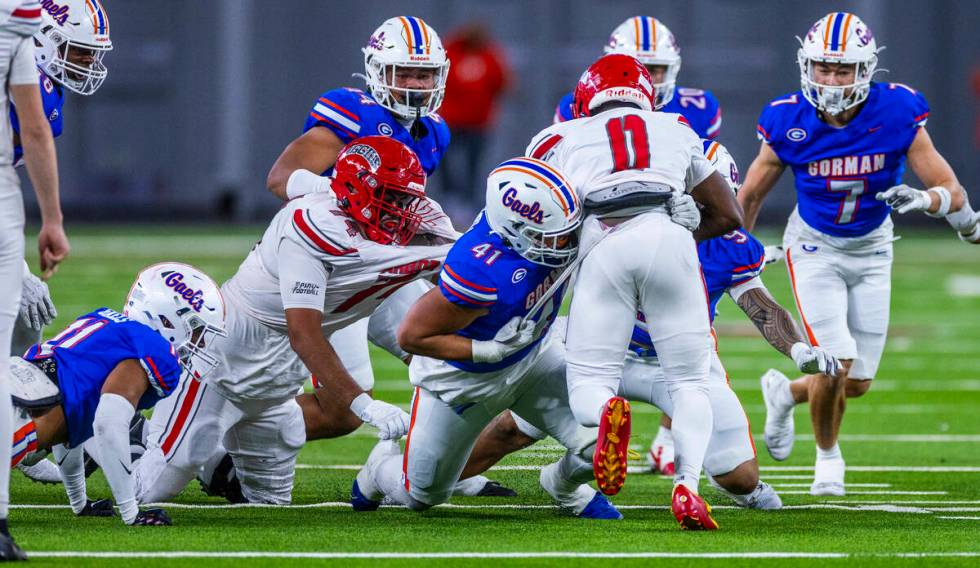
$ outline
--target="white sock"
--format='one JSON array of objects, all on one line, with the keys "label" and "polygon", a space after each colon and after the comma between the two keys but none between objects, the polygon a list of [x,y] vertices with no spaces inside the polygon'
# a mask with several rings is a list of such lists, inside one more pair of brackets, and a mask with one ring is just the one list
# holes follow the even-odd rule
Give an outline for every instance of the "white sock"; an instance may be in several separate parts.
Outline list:
[{"label": "white sock", "polygon": [[671,429],[661,425],[659,428],[657,433],[653,442],[653,446],[668,446],[673,447],[674,441]]},{"label": "white sock", "polygon": [[555,462],[543,468],[540,477],[540,482],[544,490],[552,496],[559,505],[572,510],[576,515],[581,513],[594,497],[597,491],[589,485],[574,481],[565,478],[561,462]]},{"label": "white sock", "polygon": [[73,512],[77,515],[84,509],[88,500],[86,492],[86,481],[84,473],[84,461],[82,449],[78,447],[68,450],[64,445],[58,444],[51,449],[56,461],[59,465],[59,469],[66,492]]},{"label": "white sock", "polygon": [[790,381],[781,381],[781,383],[776,394],[775,400],[774,402],[780,406],[787,409],[791,408],[797,404],[790,388]]},{"label": "white sock", "polygon": [[696,494],[708,443],[713,429],[713,415],[707,392],[696,388],[686,388],[671,393],[674,409],[672,428],[675,451],[675,484],[682,484]]},{"label": "white sock", "polygon": [[839,444],[835,443],[830,449],[825,450],[817,446],[816,449],[816,458],[818,461],[831,460],[842,460],[842,454],[839,447]]},{"label": "white sock", "polygon": [[[5,442],[0,444],[0,493],[0,519],[6,519],[8,515],[10,469],[13,434],[13,414],[15,410],[12,406],[10,397],[9,376],[7,358],[0,361],[1,368],[0,373],[0,439]],[[10,334],[4,334],[7,338]]]},{"label": "white sock", "polygon": [[404,484],[402,468],[403,455],[393,455],[384,459],[382,463],[378,465],[375,471],[374,483],[382,493],[394,501],[408,507],[411,502],[410,498]]}]

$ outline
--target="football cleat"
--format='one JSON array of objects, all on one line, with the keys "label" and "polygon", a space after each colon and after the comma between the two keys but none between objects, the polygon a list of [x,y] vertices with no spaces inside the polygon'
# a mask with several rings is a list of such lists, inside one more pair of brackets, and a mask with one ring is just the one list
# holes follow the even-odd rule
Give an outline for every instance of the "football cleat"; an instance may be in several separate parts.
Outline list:
[{"label": "football cleat", "polygon": [[380,507],[381,503],[380,501],[371,500],[363,494],[358,484],[358,481],[355,477],[351,490],[351,497],[350,501],[354,511],[363,512],[375,511]]},{"label": "football cleat", "polygon": [[663,444],[658,444],[655,439],[647,455],[647,460],[653,473],[658,473],[665,476],[672,477],[675,475],[674,455],[674,449],[673,445]]},{"label": "football cleat", "polygon": [[787,406],[779,402],[781,391],[789,388],[787,377],[775,369],[769,369],[760,379],[762,393],[766,409],[765,440],[768,451],[772,458],[778,461],[782,461],[788,458],[795,442],[794,405]]},{"label": "football cleat", "polygon": [[17,545],[9,534],[0,533],[0,561],[26,561],[28,558],[24,551]]},{"label": "football cleat", "polygon": [[711,507],[703,498],[692,492],[685,486],[680,484],[674,487],[671,503],[672,512],[679,523],[684,530],[718,530],[718,525],[711,515]]},{"label": "football cleat", "polygon": [[173,524],[167,513],[161,508],[153,508],[139,511],[131,526],[169,526]]},{"label": "football cleat", "polygon": [[603,520],[620,520],[624,517],[603,494],[597,492],[588,504],[577,516],[581,518]]},{"label": "football cleat", "polygon": [[235,470],[233,460],[230,454],[225,454],[212,473],[210,479],[205,479],[200,473],[197,479],[204,494],[214,497],[222,497],[234,505],[248,502],[243,493],[241,485]]},{"label": "football cleat", "polygon": [[519,496],[515,490],[505,486],[496,481],[488,480],[481,490],[475,495],[479,497],[514,497]]},{"label": "football cleat", "polygon": [[102,499],[95,501],[89,499],[84,508],[75,516],[82,517],[114,517],[115,513],[113,503],[111,499]]},{"label": "football cleat", "polygon": [[841,497],[845,495],[844,475],[845,473],[845,463],[843,459],[821,460],[818,459],[815,464],[814,473],[814,480],[809,492],[813,496],[830,496]]},{"label": "football cleat", "polygon": [[32,465],[28,465],[23,462],[19,463],[16,467],[29,479],[34,482],[44,484],[61,484],[62,480],[58,466],[45,458]]},{"label": "football cleat", "polygon": [[600,491],[607,495],[615,495],[620,491],[625,482],[627,471],[631,423],[630,406],[628,401],[621,397],[612,397],[604,405],[600,420],[597,442],[593,457],[593,468],[595,480]]}]

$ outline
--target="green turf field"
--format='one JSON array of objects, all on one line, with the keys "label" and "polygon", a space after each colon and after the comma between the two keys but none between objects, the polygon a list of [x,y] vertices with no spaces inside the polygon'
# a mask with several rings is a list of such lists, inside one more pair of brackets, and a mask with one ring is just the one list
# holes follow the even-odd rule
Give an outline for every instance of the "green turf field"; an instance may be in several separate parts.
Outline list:
[{"label": "green turf field", "polygon": [[[510,499],[460,499],[422,514],[394,508],[355,515],[345,503],[352,479],[375,441],[373,429],[365,428],[342,440],[312,442],[301,454],[292,508],[227,507],[190,486],[168,510],[175,523],[172,527],[125,527],[117,520],[74,519],[60,487],[35,485],[13,472],[11,530],[36,563],[101,565],[111,561],[92,553],[121,553],[111,564],[146,563],[145,554],[167,564],[212,562],[231,567],[245,561],[284,565],[314,562],[368,565],[383,558],[401,565],[427,565],[440,560],[451,565],[595,563],[589,555],[634,565],[675,554],[670,565],[702,565],[706,554],[717,554],[726,565],[835,565],[850,554],[864,563],[884,566],[944,563],[976,566],[980,561],[980,349],[976,326],[980,307],[980,248],[969,248],[948,232],[907,237],[896,243],[890,338],[877,381],[868,396],[850,403],[840,446],[849,465],[847,498],[812,498],[808,494],[814,450],[806,407],[797,408],[798,441],[791,459],[778,464],[768,457],[761,439],[764,411],[757,378],[771,365],[792,376],[794,365],[769,347],[730,301],[724,300],[718,322],[721,358],[755,428],[763,475],[781,494],[787,509],[776,513],[736,510],[704,484],[722,530],[714,533],[682,533],[668,509],[671,484],[668,479],[644,473],[631,474],[623,491],[613,500],[627,518],[621,522],[586,521],[560,514],[538,487],[535,467],[561,456],[554,442],[543,442],[507,459],[487,475],[517,489],[521,497]],[[172,259],[194,263],[220,281],[232,275],[261,229],[169,228],[72,231],[73,255],[50,284],[62,325],[95,306],[119,307],[137,270],[153,262]],[[405,368],[387,354],[374,357],[378,396],[407,405],[410,394]],[[643,452],[655,431],[658,414],[638,403],[634,408],[634,447]],[[793,308],[784,267],[778,264],[767,271],[765,281],[782,304]],[[89,497],[111,496],[99,473],[90,480]]]}]

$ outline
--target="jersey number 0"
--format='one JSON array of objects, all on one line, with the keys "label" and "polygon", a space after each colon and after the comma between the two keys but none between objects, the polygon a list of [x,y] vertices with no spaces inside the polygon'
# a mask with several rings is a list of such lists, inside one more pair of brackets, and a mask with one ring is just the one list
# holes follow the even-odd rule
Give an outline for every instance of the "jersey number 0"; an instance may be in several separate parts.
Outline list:
[{"label": "jersey number 0", "polygon": [[611,119],[606,123],[606,127],[613,159],[613,173],[629,169],[645,169],[650,167],[650,154],[648,137],[645,123],[641,117],[636,115],[627,115]]}]

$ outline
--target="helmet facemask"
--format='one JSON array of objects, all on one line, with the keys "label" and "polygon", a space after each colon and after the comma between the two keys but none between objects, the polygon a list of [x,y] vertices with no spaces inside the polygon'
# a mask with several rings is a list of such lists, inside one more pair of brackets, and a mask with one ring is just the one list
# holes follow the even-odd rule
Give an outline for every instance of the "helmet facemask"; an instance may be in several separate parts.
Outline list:
[{"label": "helmet facemask", "polygon": [[[411,181],[406,187],[381,180],[368,170],[362,170],[357,176],[359,188],[348,182],[347,189],[351,196],[343,199],[341,205],[361,227],[367,238],[380,244],[407,245],[416,234],[422,222],[421,216],[416,212],[424,196],[424,189]],[[356,198],[360,192],[366,193],[367,197]],[[355,205],[354,200],[363,205]]]},{"label": "helmet facemask", "polygon": [[[448,59],[442,63],[414,63],[410,65],[386,64],[370,54],[365,54],[365,63],[367,74],[365,79],[373,97],[383,106],[402,118],[414,120],[435,112],[440,107],[444,97],[446,81],[449,67]],[[433,71],[432,88],[412,88],[397,86],[399,71],[425,69]]]},{"label": "helmet facemask", "polygon": [[515,220],[505,229],[508,245],[526,259],[537,264],[558,268],[566,265],[574,259],[578,251],[578,223],[559,232],[548,233],[536,228],[529,224]]},{"label": "helmet facemask", "polygon": [[207,352],[217,337],[226,337],[227,333],[222,329],[212,326],[199,316],[192,314],[182,319],[189,332],[185,341],[179,345],[175,345],[178,358],[183,368],[194,377],[199,379],[214,369],[219,363],[219,359]]},{"label": "helmet facemask", "polygon": [[[39,44],[38,53],[41,68],[50,77],[69,90],[82,95],[92,95],[106,79],[108,71],[103,61],[104,54],[112,49],[111,45],[95,45],[72,40],[50,25],[35,36],[35,40]],[[84,53],[91,53],[93,57],[92,61],[88,66],[70,61],[71,49]]]},{"label": "helmet facemask", "polygon": [[[821,59],[808,56],[802,48],[798,53],[798,63],[800,68],[802,92],[807,101],[819,110],[833,116],[837,115],[864,102],[868,97],[870,90],[870,84],[877,67],[877,55],[873,55],[866,61],[851,61],[835,58],[829,58]],[[853,83],[846,85],[825,85],[817,81],[815,77],[815,68],[817,63],[823,63],[845,65],[854,65],[855,78]]]},{"label": "helmet facemask", "polygon": [[646,61],[640,60],[653,76],[654,71],[651,67],[661,66],[665,67],[663,80],[652,84],[654,92],[654,110],[659,110],[668,104],[673,98],[675,90],[677,76],[681,66],[681,60],[679,56],[675,60],[667,61],[656,61],[650,60]]}]

